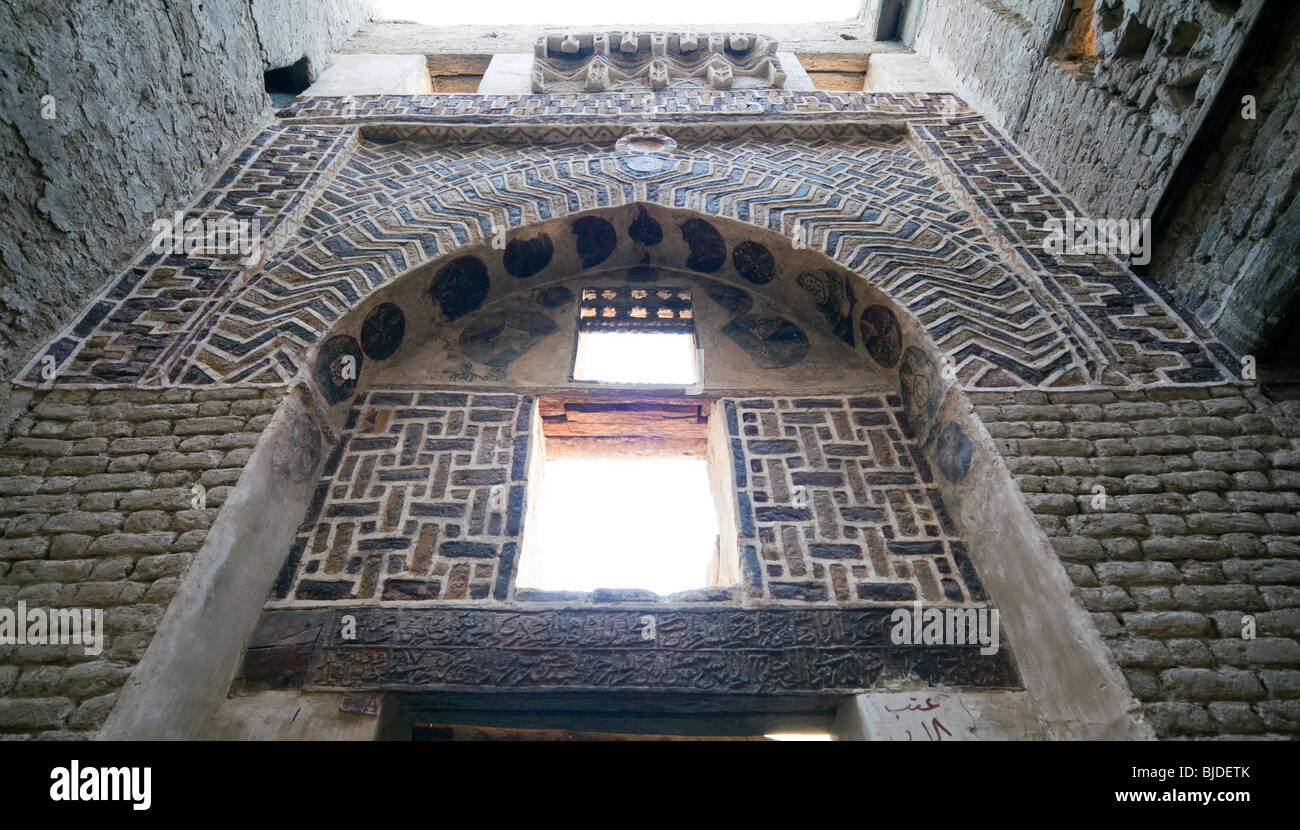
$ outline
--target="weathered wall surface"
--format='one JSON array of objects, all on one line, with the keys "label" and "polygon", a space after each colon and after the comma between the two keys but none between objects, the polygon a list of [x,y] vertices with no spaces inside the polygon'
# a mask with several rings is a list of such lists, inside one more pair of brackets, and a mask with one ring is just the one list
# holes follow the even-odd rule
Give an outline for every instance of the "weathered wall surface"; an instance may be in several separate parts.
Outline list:
[{"label": "weathered wall surface", "polygon": [[[90,737],[108,715],[132,668],[141,658],[220,506],[243,470],[283,391],[228,388],[219,390],[57,390],[41,394],[0,445],[0,607],[104,608],[104,652],[88,656],[82,646],[0,645],[0,737]],[[195,484],[206,490],[206,507],[194,510]]]},{"label": "weathered wall surface", "polygon": [[318,0],[248,0],[266,68],[289,66],[305,56],[308,60],[310,79],[315,80],[330,62],[330,53],[339,49],[348,38],[370,20],[372,0],[333,0],[323,3]]},{"label": "weathered wall surface", "polygon": [[[1216,735],[1294,737],[1300,730],[1300,515],[1300,406],[1270,404],[1253,389],[1218,387],[1126,393],[1109,391],[974,393],[978,413],[1001,445],[1008,464],[1077,587],[1078,598],[1093,617],[1158,736],[1165,738]],[[1255,639],[1243,638],[1243,616],[1255,618]],[[1105,488],[1106,507],[1094,507],[1094,485]]]},{"label": "weathered wall surface", "polygon": [[[6,4],[0,11],[0,162],[10,183],[0,194],[0,383],[0,404],[8,397],[8,382],[36,344],[54,334],[151,236],[151,222],[181,207],[216,170],[219,161],[240,147],[253,127],[269,119],[270,102],[263,89],[262,72],[308,56],[315,74],[322,70],[330,48],[336,48],[369,16],[369,0],[332,0],[328,3],[215,0],[163,4],[144,0],[109,5],[87,0],[69,4]],[[42,117],[42,96],[53,96],[53,118]]]},{"label": "weathered wall surface", "polygon": [[1052,41],[1063,3],[1040,0],[932,0],[924,4],[903,37],[953,79],[969,101],[1005,131],[1095,216],[1140,217],[1149,214],[1167,181],[1178,153],[1188,140],[1248,22],[1253,18],[1262,0],[1247,0],[1239,5],[1188,0],[1098,0],[1095,24],[1097,63],[1070,61],[1052,56]]},{"label": "weathered wall surface", "polygon": [[[1096,0],[1092,29],[1096,57],[1069,57],[1056,30],[1064,3],[1059,0],[929,0],[909,11],[903,37],[953,80],[962,96],[1002,128],[1094,217],[1142,219],[1153,215],[1169,187],[1176,209],[1168,226],[1159,219],[1154,227],[1156,263],[1150,272],[1238,353],[1258,353],[1277,346],[1294,320],[1285,313],[1292,304],[1300,219],[1288,220],[1285,212],[1295,203],[1300,173],[1300,158],[1295,151],[1297,64],[1295,49],[1300,16],[1287,4],[1185,0]],[[1220,135],[1211,117],[1216,100],[1239,111],[1241,92],[1255,96],[1258,119],[1230,118]],[[1211,130],[1209,158],[1189,156],[1186,168],[1177,168],[1201,129]],[[1272,48],[1244,47],[1254,20]],[[1254,72],[1241,91],[1241,72]]]},{"label": "weathered wall surface", "polygon": [[1276,42],[1291,47],[1249,56],[1258,62],[1239,90],[1255,98],[1255,119],[1245,118],[1239,95],[1229,99],[1229,119],[1171,221],[1163,243],[1158,246],[1150,275],[1172,288],[1183,304],[1204,319],[1228,345],[1241,353],[1257,354],[1261,361],[1282,356],[1259,353],[1271,343],[1295,334],[1295,311],[1287,315],[1298,287],[1296,261],[1300,235],[1300,152],[1296,138],[1300,131],[1300,49],[1300,14],[1292,13],[1286,27],[1276,35]]}]

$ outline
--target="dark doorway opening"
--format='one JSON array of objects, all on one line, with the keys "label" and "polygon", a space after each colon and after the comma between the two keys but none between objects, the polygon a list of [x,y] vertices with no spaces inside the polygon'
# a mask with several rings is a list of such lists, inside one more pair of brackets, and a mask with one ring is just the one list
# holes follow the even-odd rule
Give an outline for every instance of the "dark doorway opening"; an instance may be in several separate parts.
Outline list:
[{"label": "dark doorway opening", "polygon": [[291,65],[270,70],[264,73],[264,87],[276,107],[284,107],[291,103],[296,96],[308,88],[311,84],[308,58],[304,56]]}]

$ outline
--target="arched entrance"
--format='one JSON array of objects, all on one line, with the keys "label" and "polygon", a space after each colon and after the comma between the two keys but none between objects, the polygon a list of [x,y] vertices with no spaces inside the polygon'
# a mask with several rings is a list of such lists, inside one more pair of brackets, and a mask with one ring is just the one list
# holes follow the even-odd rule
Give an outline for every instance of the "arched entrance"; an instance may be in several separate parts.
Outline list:
[{"label": "arched entrance", "polygon": [[[1022,615],[1063,590],[1007,475],[957,387],[955,370],[917,321],[876,288],[822,255],[741,223],[640,203],[553,219],[420,266],[358,300],[308,352],[309,369],[278,417],[278,431],[258,448],[244,504],[221,514],[245,540],[286,550],[269,608],[248,645],[243,677],[284,687],[420,694],[433,689],[526,692],[629,690],[685,703],[718,694],[763,706],[792,696],[821,705],[874,686],[917,681],[959,687],[1018,687],[1007,649],[989,655],[940,643],[891,644],[886,622],[897,605],[920,600],[953,607],[986,605],[985,566],[1005,583],[1027,578],[1048,589],[1018,609]],[[693,329],[708,352],[700,388],[669,391],[712,403],[710,452],[734,475],[734,530],[743,590],[646,606],[644,597],[582,598],[592,606],[572,609],[570,599],[522,596],[512,585],[523,535],[533,407],[538,394],[575,391],[564,371],[586,289],[690,288]],[[410,490],[369,480],[380,472],[437,479],[441,451],[448,480],[461,471],[460,492],[422,493],[423,522]],[[235,545],[213,530],[226,555],[209,560],[207,592],[220,579],[267,585],[272,556],[260,555],[256,575],[230,576],[227,558]],[[719,640],[629,643],[624,638],[644,629],[644,609],[669,631],[714,631]],[[605,630],[610,639],[578,644],[547,639],[562,630]],[[181,680],[210,697],[214,671]],[[1033,652],[1036,679],[1053,660],[1050,646]],[[225,600],[247,629],[254,604]],[[341,634],[346,616],[366,632],[357,643]],[[121,709],[123,718],[158,690],[143,689]],[[494,640],[504,630],[533,631],[533,639]],[[179,619],[168,633],[178,646],[188,637]],[[1076,637],[1068,614],[1059,624],[1063,641]],[[1108,670],[1099,661],[1076,669],[1080,676]],[[203,591],[202,577],[192,574],[186,589]]]}]

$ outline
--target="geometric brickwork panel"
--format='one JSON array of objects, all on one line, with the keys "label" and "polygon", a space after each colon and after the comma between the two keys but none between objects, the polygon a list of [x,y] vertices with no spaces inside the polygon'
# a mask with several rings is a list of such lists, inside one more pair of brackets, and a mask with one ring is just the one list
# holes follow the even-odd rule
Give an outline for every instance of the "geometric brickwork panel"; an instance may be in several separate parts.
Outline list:
[{"label": "geometric brickwork panel", "polygon": [[957,123],[917,125],[919,141],[953,174],[951,191],[967,199],[974,219],[1004,250],[1011,248],[1016,263],[1037,276],[1048,303],[1066,311],[1062,320],[1078,333],[1077,341],[1086,347],[1088,371],[1095,377],[1098,367],[1109,364],[1128,365],[1130,374],[1153,370],[1166,382],[1193,384],[1223,380],[1222,366],[1237,365],[1230,354],[1188,314],[1182,314],[1113,257],[1099,255],[1050,254],[1044,247],[1048,218],[1085,214],[982,118]]},{"label": "geometric brickwork panel", "polygon": [[767,398],[726,400],[725,405],[739,500],[741,544],[749,569],[761,568],[767,596],[772,599],[896,602],[922,600],[928,603],[984,602],[987,597],[945,508],[930,467],[915,440],[898,398],[877,395],[846,398]]},{"label": "geometric brickwork panel", "polygon": [[[292,545],[271,599],[272,605],[330,602],[482,601],[548,601],[559,597],[536,591],[511,591],[522,537],[532,397],[507,394],[385,389],[372,391],[353,408],[338,447],[328,459],[305,520]],[[781,603],[884,604],[920,600],[933,604],[981,604],[987,600],[897,398],[878,395],[848,398],[728,398],[723,400],[736,497],[743,595],[750,601]],[[680,601],[718,602],[741,599],[734,590],[707,589],[674,596]]]},{"label": "geometric brickwork panel", "polygon": [[[194,209],[261,220],[267,255],[254,265],[233,256],[146,255],[21,374],[20,382],[39,386],[44,357],[53,357],[59,383],[140,385],[285,384],[298,372],[303,356],[342,314],[399,274],[468,244],[486,241],[502,217],[514,228],[584,210],[641,202],[731,219],[791,236],[798,230],[809,247],[821,251],[894,298],[916,316],[939,348],[952,357],[962,386],[1062,388],[1211,382],[1226,379],[1231,357],[1113,257],[1050,257],[1042,248],[1045,221],[1076,208],[997,131],[951,96],[689,90],[656,94],[583,93],[531,96],[383,96],[299,101],[282,114],[286,120],[262,133]],[[678,146],[660,165],[634,166],[614,145],[632,126],[644,122],[669,124]],[[736,122],[745,113],[789,116],[769,123]]]},{"label": "geometric brickwork panel", "polygon": [[304,521],[273,591],[272,599],[370,601],[505,598],[516,559],[523,507],[527,438],[534,399],[517,395],[450,392],[374,391],[350,412],[345,433],[327,462]]}]

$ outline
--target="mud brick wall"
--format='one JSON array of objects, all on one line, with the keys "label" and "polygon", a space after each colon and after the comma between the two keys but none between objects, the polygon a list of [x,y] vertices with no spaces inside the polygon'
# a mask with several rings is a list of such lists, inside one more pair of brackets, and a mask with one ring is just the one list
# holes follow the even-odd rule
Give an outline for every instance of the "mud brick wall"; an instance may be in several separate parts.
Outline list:
[{"label": "mud brick wall", "polygon": [[[1218,387],[1127,392],[1094,391],[975,395],[977,411],[1001,446],[1010,469],[1078,589],[1078,599],[1093,617],[1160,738],[1219,735],[1294,737],[1300,730],[1300,409],[1294,402],[1272,405],[1252,388]],[[1256,619],[1256,639],[1243,639],[1243,615]],[[1093,508],[1094,484],[1104,487],[1106,507]]]},{"label": "mud brick wall", "polygon": [[519,395],[387,390],[371,392],[351,410],[341,440],[326,462],[319,485],[275,587],[272,600],[353,600],[506,599],[516,560],[522,518],[527,439],[534,398]]},{"label": "mud brick wall", "polygon": [[[222,390],[55,390],[38,394],[0,446],[0,607],[15,609],[21,600],[31,607],[104,609],[104,651],[91,657],[82,646],[0,645],[0,738],[89,737],[104,721],[133,666],[139,661],[225,497],[238,478],[283,391],[229,388]],[[206,508],[193,510],[194,484],[206,488]]]},{"label": "mud brick wall", "polygon": [[763,597],[770,600],[898,602],[922,599],[931,603],[981,601],[987,599],[934,483],[932,470],[914,440],[898,397],[877,395],[847,398],[762,398],[725,401],[739,503],[742,562],[749,574],[760,568]]}]

